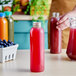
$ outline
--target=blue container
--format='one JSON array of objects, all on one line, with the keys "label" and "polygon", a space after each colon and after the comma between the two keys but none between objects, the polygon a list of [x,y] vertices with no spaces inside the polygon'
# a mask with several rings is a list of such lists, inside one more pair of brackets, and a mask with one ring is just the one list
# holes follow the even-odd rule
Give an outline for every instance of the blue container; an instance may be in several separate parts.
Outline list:
[{"label": "blue container", "polygon": [[[30,31],[33,26],[32,23],[33,25],[33,21],[31,20],[24,20],[26,21],[21,20],[17,22],[14,22],[14,42],[19,44],[19,49],[30,49]],[[44,24],[41,20],[42,24],[42,26],[45,32],[45,49],[48,49],[48,29],[47,24],[48,26],[48,20],[46,20]]]}]

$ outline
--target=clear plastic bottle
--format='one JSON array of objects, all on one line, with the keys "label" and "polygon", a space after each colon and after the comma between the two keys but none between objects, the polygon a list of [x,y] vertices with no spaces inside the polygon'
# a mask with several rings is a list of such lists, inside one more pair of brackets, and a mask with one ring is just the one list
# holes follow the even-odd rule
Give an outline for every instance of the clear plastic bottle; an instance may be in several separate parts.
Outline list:
[{"label": "clear plastic bottle", "polygon": [[30,68],[31,72],[40,72],[44,71],[44,31],[42,27],[41,29],[41,23],[39,22],[34,22],[33,25],[33,27],[30,32]]},{"label": "clear plastic bottle", "polygon": [[3,12],[5,13],[7,21],[8,21],[8,39],[12,41],[13,43],[14,41],[14,21],[12,17],[12,12],[8,11]]},{"label": "clear plastic bottle", "polygon": [[2,40],[6,39],[4,40],[8,41],[8,22],[6,18],[5,19],[5,14],[4,13],[0,13],[0,39]]},{"label": "clear plastic bottle", "polygon": [[67,49],[67,53],[68,57],[72,60],[76,60],[76,18],[75,17],[71,17],[73,18],[70,18],[70,33],[68,45]]},{"label": "clear plastic bottle", "polygon": [[57,54],[61,53],[62,45],[62,31],[61,30],[56,28],[57,24],[56,24],[59,19],[59,13],[55,13],[54,11],[53,16],[51,19],[50,24],[50,53]]}]

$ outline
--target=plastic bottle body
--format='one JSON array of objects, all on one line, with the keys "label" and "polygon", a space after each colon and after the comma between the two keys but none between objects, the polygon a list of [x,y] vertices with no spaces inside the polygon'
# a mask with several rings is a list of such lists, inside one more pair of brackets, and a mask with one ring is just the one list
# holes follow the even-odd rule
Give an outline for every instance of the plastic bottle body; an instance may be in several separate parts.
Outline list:
[{"label": "plastic bottle body", "polygon": [[44,71],[44,30],[41,28],[35,28],[33,27],[30,32],[30,66],[31,72],[40,72]]},{"label": "plastic bottle body", "polygon": [[70,23],[70,33],[68,45],[67,49],[67,53],[68,57],[72,60],[76,60],[76,18],[71,18]]},{"label": "plastic bottle body", "polygon": [[72,60],[76,60],[76,28],[70,28],[70,32],[69,41],[68,45],[67,52],[68,57]]},{"label": "plastic bottle body", "polygon": [[4,40],[4,38],[7,42],[8,40],[8,22],[6,18],[4,17],[0,17],[0,39]]},{"label": "plastic bottle body", "polygon": [[62,32],[59,28],[59,30],[55,27],[58,25],[56,24],[58,20],[56,19],[58,18],[52,17],[50,23],[50,53],[57,54],[61,53],[62,45]]},{"label": "plastic bottle body", "polygon": [[11,16],[7,16],[6,18],[8,21],[8,39],[12,41],[13,43],[14,41],[14,21],[12,17]]}]

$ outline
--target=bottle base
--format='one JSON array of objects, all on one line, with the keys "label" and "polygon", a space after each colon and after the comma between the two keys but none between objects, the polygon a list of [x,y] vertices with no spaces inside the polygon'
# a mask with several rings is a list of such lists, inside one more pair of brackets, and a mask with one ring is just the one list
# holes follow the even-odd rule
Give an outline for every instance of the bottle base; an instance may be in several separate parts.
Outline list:
[{"label": "bottle base", "polygon": [[74,55],[68,55],[67,53],[67,55],[72,61],[76,61],[76,55],[72,56]]},{"label": "bottle base", "polygon": [[35,72],[36,73],[40,72],[44,72],[44,70],[31,70],[31,72]]},{"label": "bottle base", "polygon": [[36,73],[40,72],[44,72],[42,71],[30,71]]},{"label": "bottle base", "polygon": [[31,72],[43,72],[44,70],[44,68],[38,69],[32,68],[34,69],[30,69]]},{"label": "bottle base", "polygon": [[50,51],[51,54],[60,54],[61,52],[54,51]]}]

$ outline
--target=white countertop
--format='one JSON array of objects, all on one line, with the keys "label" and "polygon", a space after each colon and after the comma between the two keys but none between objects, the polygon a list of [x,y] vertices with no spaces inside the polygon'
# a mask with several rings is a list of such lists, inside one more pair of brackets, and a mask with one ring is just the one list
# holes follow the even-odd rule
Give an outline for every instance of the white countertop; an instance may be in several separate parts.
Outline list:
[{"label": "white countertop", "polygon": [[63,53],[59,54],[50,54],[48,49],[47,51],[46,49],[45,54],[45,71],[40,73],[34,73],[30,72],[30,51],[26,50],[28,51],[24,50],[18,50],[17,55],[17,57],[15,61],[12,61],[1,64],[0,62],[0,76],[76,76],[76,61],[70,61],[70,60],[67,56],[64,50],[63,49]]}]

